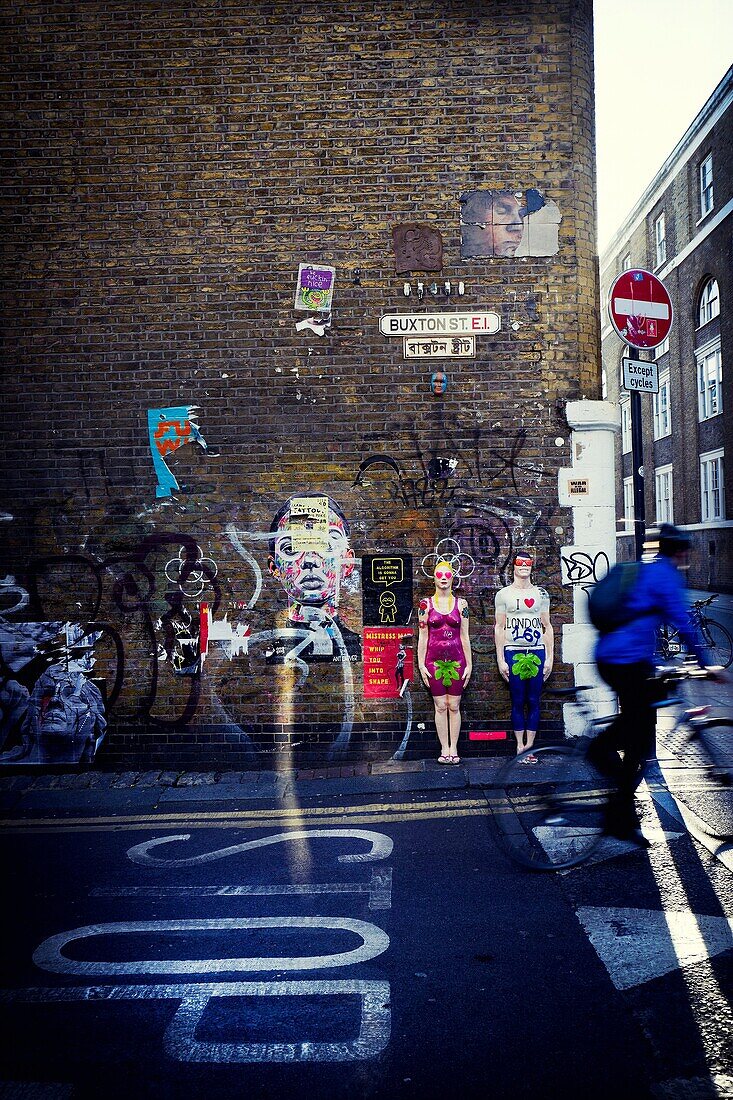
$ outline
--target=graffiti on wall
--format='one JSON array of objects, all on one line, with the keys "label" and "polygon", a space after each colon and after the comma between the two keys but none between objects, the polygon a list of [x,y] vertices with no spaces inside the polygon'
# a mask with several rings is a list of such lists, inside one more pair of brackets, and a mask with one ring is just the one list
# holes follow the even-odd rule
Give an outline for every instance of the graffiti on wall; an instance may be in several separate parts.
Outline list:
[{"label": "graffiti on wall", "polygon": [[490,257],[541,256],[555,255],[559,250],[558,232],[561,216],[556,203],[533,187],[525,191],[502,191],[480,190],[467,192],[461,196],[461,259]]},{"label": "graffiti on wall", "polygon": [[155,409],[149,409],[147,413],[149,442],[157,479],[156,495],[158,499],[169,497],[173,491],[180,491],[179,483],[167,464],[166,458],[181,447],[194,442],[198,443],[205,452],[208,448],[198,425],[196,406],[179,406]]},{"label": "graffiti on wall", "polygon": [[0,762],[31,764],[66,763],[86,763],[92,760],[104,736],[107,724],[103,695],[98,685],[91,679],[95,661],[92,649],[102,634],[77,623],[44,622],[16,623],[0,617]]}]

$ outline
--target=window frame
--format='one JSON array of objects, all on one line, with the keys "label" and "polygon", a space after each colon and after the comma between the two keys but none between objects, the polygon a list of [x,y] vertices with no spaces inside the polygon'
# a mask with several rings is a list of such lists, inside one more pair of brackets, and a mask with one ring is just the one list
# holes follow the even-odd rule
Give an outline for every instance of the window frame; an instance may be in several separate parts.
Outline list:
[{"label": "window frame", "polygon": [[[702,220],[710,214],[714,208],[714,186],[713,163],[713,155],[711,151],[700,163],[698,171],[698,191],[700,206],[700,220]],[[706,169],[709,165],[709,181],[706,181]]]},{"label": "window frame", "polygon": [[[671,369],[667,367],[659,371],[659,392],[653,395],[653,439],[658,440],[672,435],[671,394]],[[661,409],[663,391],[666,393],[666,407]],[[666,423],[661,423],[664,416]]]},{"label": "window frame", "polygon": [[[667,523],[674,523],[674,499],[673,476],[673,464],[669,463],[655,468],[655,502],[656,524]],[[665,483],[668,490],[666,498],[660,497],[660,482]],[[660,509],[660,502],[662,498],[666,501],[666,509]]]},{"label": "window frame", "polygon": [[623,532],[628,533],[633,532],[635,519],[634,508],[633,475],[622,479],[623,513],[621,521],[623,524]]},{"label": "window frame", "polygon": [[[665,212],[661,211],[654,221],[655,263],[657,269],[667,262],[667,248],[666,219]],[[659,230],[660,225],[662,230],[661,236]]]},{"label": "window frame", "polygon": [[[722,364],[721,341],[719,336],[701,347],[695,350],[696,385],[698,401],[698,421],[701,423],[722,414],[723,408]],[[715,356],[717,363],[717,377],[715,381],[715,396],[718,406],[713,412],[711,395],[710,372],[704,365]]]},{"label": "window frame", "polygon": [[[699,329],[703,327],[720,314],[720,296],[718,280],[714,276],[710,276],[705,282],[700,290],[698,297],[696,327]],[[710,288],[711,292],[714,287],[714,293],[707,293]],[[703,320],[703,310],[705,310],[705,316]]]},{"label": "window frame", "polygon": [[[720,521],[725,520],[725,485],[724,462],[724,448],[720,447],[699,455],[700,485],[700,505],[701,523]],[[706,486],[705,482],[706,478],[705,469],[714,467],[717,472],[717,488],[712,486]],[[719,499],[719,509],[717,513],[709,507],[710,500],[716,491]]]},{"label": "window frame", "polygon": [[632,452],[631,407],[630,395],[624,391],[619,399],[619,405],[621,417],[621,451],[622,455]]}]

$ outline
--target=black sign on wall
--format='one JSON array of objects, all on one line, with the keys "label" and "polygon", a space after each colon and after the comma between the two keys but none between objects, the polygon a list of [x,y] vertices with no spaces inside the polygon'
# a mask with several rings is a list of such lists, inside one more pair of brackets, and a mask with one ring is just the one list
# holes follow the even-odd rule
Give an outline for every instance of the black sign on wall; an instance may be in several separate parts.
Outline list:
[{"label": "black sign on wall", "polygon": [[368,626],[398,626],[407,624],[412,610],[412,559],[410,555],[385,554],[381,555],[363,555],[362,563],[363,625]]}]

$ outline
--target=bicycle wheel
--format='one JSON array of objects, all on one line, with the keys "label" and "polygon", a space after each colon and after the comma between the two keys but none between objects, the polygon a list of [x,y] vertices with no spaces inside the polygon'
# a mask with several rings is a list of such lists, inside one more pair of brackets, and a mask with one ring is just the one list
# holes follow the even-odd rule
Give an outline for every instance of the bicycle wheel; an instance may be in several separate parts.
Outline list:
[{"label": "bicycle wheel", "polygon": [[728,668],[733,658],[733,638],[726,628],[716,621],[708,618],[702,627],[702,634],[704,643],[709,651],[711,664]]},{"label": "bicycle wheel", "polygon": [[[604,808],[611,784],[575,749],[564,745],[540,747],[513,758],[499,773],[500,799],[489,800],[501,847],[512,860],[531,870],[544,871],[560,870],[577,865],[589,857],[603,837]],[[537,764],[524,763],[531,754],[537,758]]]}]

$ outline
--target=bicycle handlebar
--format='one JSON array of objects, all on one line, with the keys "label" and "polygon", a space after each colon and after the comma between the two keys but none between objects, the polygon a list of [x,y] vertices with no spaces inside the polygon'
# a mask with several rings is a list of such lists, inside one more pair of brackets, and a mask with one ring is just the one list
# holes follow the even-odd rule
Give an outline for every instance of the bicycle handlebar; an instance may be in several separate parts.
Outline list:
[{"label": "bicycle handlebar", "polygon": [[711,604],[716,598],[717,600],[719,594],[712,594],[707,598],[702,600],[694,601],[691,604],[692,607],[696,609],[700,609]]}]

